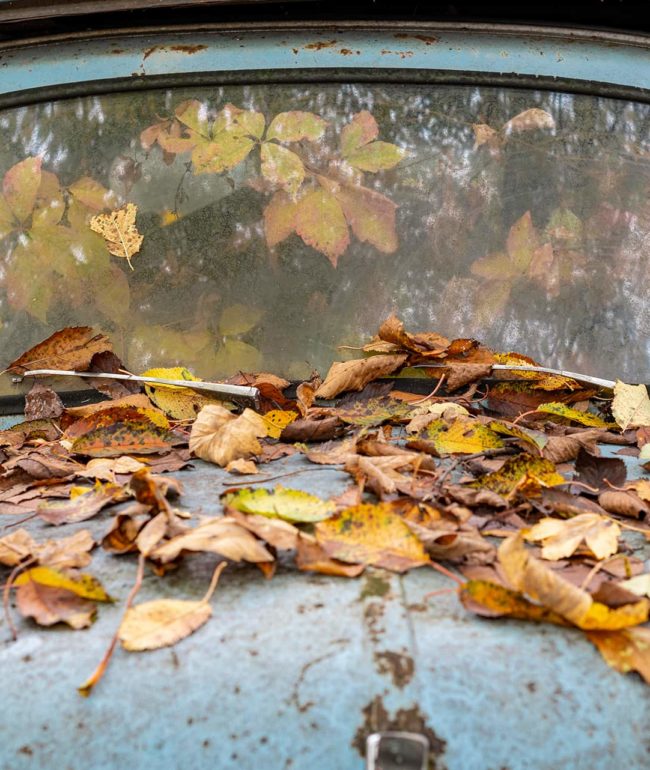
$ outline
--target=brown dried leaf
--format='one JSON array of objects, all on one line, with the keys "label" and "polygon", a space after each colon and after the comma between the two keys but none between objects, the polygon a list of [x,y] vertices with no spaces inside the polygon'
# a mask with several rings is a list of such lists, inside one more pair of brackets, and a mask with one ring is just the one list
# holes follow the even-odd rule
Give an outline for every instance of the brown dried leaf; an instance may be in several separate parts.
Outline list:
[{"label": "brown dried leaf", "polygon": [[238,417],[219,405],[207,405],[199,413],[191,429],[189,446],[191,452],[200,458],[224,467],[234,460],[260,454],[262,449],[258,439],[267,435],[267,428],[262,417],[248,408]]},{"label": "brown dried leaf", "polygon": [[650,515],[650,507],[638,495],[631,491],[606,490],[601,492],[598,498],[598,503],[607,511],[625,517],[637,519],[644,519]]},{"label": "brown dried leaf", "polygon": [[296,565],[300,571],[310,571],[328,575],[347,577],[358,577],[365,569],[365,564],[349,564],[342,561],[330,558],[325,551],[313,538],[301,533],[297,541]]},{"label": "brown dried leaf", "polygon": [[33,386],[25,397],[25,408],[24,413],[25,419],[29,421],[34,420],[57,418],[63,413],[64,408],[63,403],[57,394],[49,387],[38,382],[34,382]]},{"label": "brown dried leaf", "polygon": [[328,441],[340,436],[345,432],[346,426],[336,415],[332,416],[321,415],[323,416],[303,419],[298,419],[289,424],[282,432],[281,437],[285,442],[305,442]]},{"label": "brown dried leaf", "polygon": [[45,340],[31,348],[7,367],[9,371],[21,373],[35,369],[53,369],[83,371],[87,370],[94,354],[113,349],[111,343],[105,335],[95,333],[91,327],[70,327],[57,331]]},{"label": "brown dried leaf", "polygon": [[542,558],[550,560],[559,560],[573,555],[580,545],[584,542],[597,559],[601,560],[607,558],[617,552],[620,533],[620,528],[617,523],[596,513],[584,513],[567,520],[548,518],[542,519],[527,532],[525,536],[528,540],[542,543]]},{"label": "brown dried leaf", "polygon": [[590,631],[586,634],[588,638],[597,648],[607,663],[616,670],[622,673],[633,671],[638,672],[648,685],[650,682],[650,629],[637,627],[613,631]]},{"label": "brown dried leaf", "polygon": [[65,622],[74,629],[81,629],[91,625],[96,614],[96,606],[95,602],[81,597],[72,592],[59,587],[44,585],[35,581],[29,581],[17,588],[16,595],[17,607],[23,616],[33,618],[39,625],[48,626],[61,622]]},{"label": "brown dried leaf", "polygon": [[371,381],[392,373],[403,365],[408,357],[404,354],[397,355],[378,355],[363,359],[357,359],[346,362],[335,362],[331,367],[325,380],[316,393],[317,398],[331,399],[344,391],[353,390],[360,391]]},{"label": "brown dried leaf", "polygon": [[121,486],[111,483],[102,484],[98,482],[95,487],[84,493],[75,496],[63,501],[54,501],[40,502],[36,508],[36,513],[41,519],[50,524],[56,526],[69,523],[76,523],[93,517],[105,507],[113,503],[120,502],[126,499],[127,494]]}]

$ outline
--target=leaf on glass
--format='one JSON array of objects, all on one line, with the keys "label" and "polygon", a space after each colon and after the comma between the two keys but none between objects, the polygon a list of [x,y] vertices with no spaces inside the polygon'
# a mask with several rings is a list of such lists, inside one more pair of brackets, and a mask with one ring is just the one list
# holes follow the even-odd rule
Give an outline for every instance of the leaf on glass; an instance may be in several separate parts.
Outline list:
[{"label": "leaf on glass", "polygon": [[6,202],[16,218],[22,224],[33,211],[41,181],[41,173],[42,157],[29,157],[11,167],[5,174],[3,180],[3,194]]},{"label": "leaf on glass", "polygon": [[305,177],[305,171],[303,163],[299,156],[286,148],[272,142],[264,142],[261,147],[261,170],[263,177],[273,184],[278,185],[287,191],[291,196],[295,196]]},{"label": "leaf on glass", "polygon": [[249,371],[258,368],[262,362],[262,356],[259,350],[253,346],[241,340],[229,338],[223,344],[215,354],[212,360],[212,364],[215,371],[224,374],[229,374],[235,371]]},{"label": "leaf on glass", "polygon": [[189,443],[190,451],[200,458],[225,467],[229,462],[241,458],[247,459],[251,456],[259,455],[262,451],[258,438],[267,436],[267,427],[262,417],[248,408],[237,417],[219,405],[208,405],[201,410],[192,426]]},{"label": "leaf on glass", "polygon": [[31,228],[32,232],[41,228],[58,225],[62,218],[65,208],[65,204],[58,178],[55,174],[47,171],[41,171],[41,181],[32,213],[32,219]]},{"label": "leaf on glass", "polygon": [[611,407],[614,418],[621,429],[625,430],[629,427],[637,427],[650,426],[650,400],[646,386],[642,384],[636,385],[629,385],[617,379],[614,389],[614,399]]},{"label": "leaf on glass", "polygon": [[324,190],[314,190],[309,192],[297,202],[295,221],[295,230],[305,243],[324,254],[332,263],[333,267],[337,266],[338,259],[346,250],[350,241],[347,222],[342,208],[336,197]]},{"label": "leaf on glass", "polygon": [[573,555],[580,545],[584,543],[598,560],[606,559],[618,551],[618,539],[621,530],[617,523],[596,513],[584,513],[567,520],[548,518],[542,519],[525,533],[526,539],[535,542],[542,542],[542,558],[549,560],[559,560]]},{"label": "leaf on glass", "polygon": [[275,139],[282,142],[294,142],[305,140],[314,142],[320,140],[323,135],[328,124],[324,119],[313,113],[300,111],[289,111],[276,115],[269,126],[266,137],[267,140]]},{"label": "leaf on glass", "polygon": [[147,422],[140,421],[136,422],[126,421],[107,425],[90,431],[74,441],[71,452],[92,457],[115,457],[127,454],[137,454],[135,455],[169,452],[172,448],[172,435],[166,430]]},{"label": "leaf on glass", "polygon": [[306,523],[321,521],[330,517],[335,513],[335,505],[330,501],[326,501],[316,496],[303,491],[276,486],[274,490],[245,488],[226,494],[223,500],[224,505],[244,513],[259,515],[271,518],[278,518],[288,522],[296,522]]},{"label": "leaf on glass", "polygon": [[345,509],[331,518],[316,525],[315,532],[318,543],[329,557],[348,563],[372,565],[398,572],[421,566],[428,562],[428,557],[422,544],[399,515],[395,514],[389,504],[381,503],[376,505],[364,504]]},{"label": "leaf on glass", "polygon": [[520,113],[509,120],[501,129],[503,134],[507,136],[514,133],[520,133],[525,131],[555,128],[555,121],[551,114],[546,111],[539,108],[531,108]]},{"label": "leaf on glass", "polygon": [[298,203],[292,200],[290,196],[284,191],[279,191],[274,194],[269,203],[264,210],[264,221],[265,235],[267,246],[271,249],[284,240],[295,231],[296,223],[296,215]]},{"label": "leaf on glass", "polygon": [[472,124],[475,140],[473,149],[475,150],[485,144],[491,149],[498,149],[500,142],[499,135],[497,131],[486,124],[478,124]]},{"label": "leaf on glass", "polygon": [[244,334],[248,332],[258,324],[265,311],[247,305],[239,304],[234,304],[227,307],[222,311],[218,326],[220,334],[224,336],[234,336]]},{"label": "leaf on glass", "polygon": [[396,215],[397,205],[387,197],[365,187],[342,184],[337,188],[336,197],[355,236],[362,242],[368,242],[380,251],[389,254],[395,252],[398,246],[398,239],[396,229]]},{"label": "leaf on glass", "polygon": [[391,374],[405,363],[407,358],[407,354],[394,354],[392,355],[378,355],[363,359],[357,359],[345,362],[337,362],[333,363],[324,381],[315,393],[317,398],[331,399],[344,391],[360,391],[370,382],[378,378]]},{"label": "leaf on glass", "polygon": [[177,119],[185,126],[198,134],[207,138],[210,137],[207,105],[195,99],[183,102],[176,107],[174,113]]},{"label": "leaf on glass", "polygon": [[92,178],[87,176],[79,179],[67,188],[74,198],[90,209],[99,211],[114,204],[115,198],[113,191],[109,190]]},{"label": "leaf on glass", "polygon": [[137,206],[131,202],[120,208],[107,214],[99,214],[90,219],[90,228],[104,238],[109,252],[115,256],[125,258],[132,270],[131,257],[138,253],[145,237],[137,231],[136,220]]},{"label": "leaf on glass", "polygon": [[379,133],[379,129],[376,121],[370,112],[364,110],[356,114],[350,122],[342,128],[340,143],[342,153],[344,157],[376,139]]},{"label": "leaf on glass", "polygon": [[110,341],[104,334],[96,334],[92,327],[82,326],[80,327],[70,327],[57,331],[40,343],[31,348],[8,366],[8,370],[19,373],[31,370],[44,368],[66,370],[87,371],[94,354],[113,349]]},{"label": "leaf on glass", "polygon": [[381,170],[386,170],[392,168],[400,162],[405,155],[405,151],[394,144],[382,141],[374,141],[351,152],[345,157],[348,163],[360,170],[375,173]]}]

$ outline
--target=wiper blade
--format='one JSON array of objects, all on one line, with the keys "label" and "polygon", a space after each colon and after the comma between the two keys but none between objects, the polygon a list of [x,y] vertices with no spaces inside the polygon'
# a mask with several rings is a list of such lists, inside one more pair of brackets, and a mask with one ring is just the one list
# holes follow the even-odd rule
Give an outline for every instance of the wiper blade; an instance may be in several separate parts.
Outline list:
[{"label": "wiper blade", "polygon": [[12,382],[19,383],[26,377],[51,376],[62,376],[86,378],[107,379],[136,382],[185,388],[198,392],[204,392],[219,400],[230,400],[251,405],[255,408],[259,408],[260,402],[260,391],[255,387],[201,381],[181,380],[174,380],[162,378],[129,374],[125,374],[94,372],[81,372],[65,370],[47,369],[34,369],[12,378]]},{"label": "wiper blade", "polygon": [[[613,389],[615,385],[615,381],[583,374],[541,366],[525,365],[491,364],[492,370],[516,371],[522,371],[549,374],[573,379],[579,382],[596,386],[602,388]],[[450,364],[439,363],[435,364],[421,364],[413,366],[412,368],[447,368]]]}]

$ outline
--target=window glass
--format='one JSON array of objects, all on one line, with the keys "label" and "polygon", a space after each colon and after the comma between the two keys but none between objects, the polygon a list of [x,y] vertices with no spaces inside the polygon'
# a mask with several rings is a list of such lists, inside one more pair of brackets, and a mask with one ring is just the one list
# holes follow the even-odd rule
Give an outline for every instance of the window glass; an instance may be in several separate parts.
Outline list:
[{"label": "window glass", "polygon": [[183,364],[204,378],[267,368],[296,379],[345,355],[337,346],[360,346],[392,310],[411,328],[435,330],[449,337],[476,337],[500,350],[520,350],[547,364],[608,377],[642,380],[649,368],[650,136],[650,108],[646,105],[589,96],[488,87],[355,84],[318,84],[174,89],[81,98],[6,110],[1,115],[0,175],[4,175],[1,200],[0,341],[4,364],[58,327],[89,324],[109,334],[128,369],[138,373],[152,365]]}]

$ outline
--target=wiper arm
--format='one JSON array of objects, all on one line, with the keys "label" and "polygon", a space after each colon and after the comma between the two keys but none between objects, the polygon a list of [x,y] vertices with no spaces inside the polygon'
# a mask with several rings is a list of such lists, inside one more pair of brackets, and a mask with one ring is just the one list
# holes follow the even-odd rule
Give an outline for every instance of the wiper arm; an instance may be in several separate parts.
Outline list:
[{"label": "wiper arm", "polygon": [[[613,389],[615,385],[615,381],[583,374],[540,366],[526,365],[491,364],[492,370],[516,371],[524,371],[549,374],[569,378],[584,383],[603,388]],[[446,368],[451,364],[438,363],[434,364],[422,364],[416,365],[411,368]]]},{"label": "wiper arm", "polygon": [[174,380],[162,378],[127,374],[92,372],[79,372],[66,370],[46,369],[35,369],[13,377],[11,382],[20,383],[26,377],[49,376],[62,376],[86,378],[109,379],[185,388],[195,391],[208,393],[215,398],[222,400],[231,400],[251,405],[255,408],[259,408],[260,402],[260,392],[256,387],[199,381],[183,380]]}]

